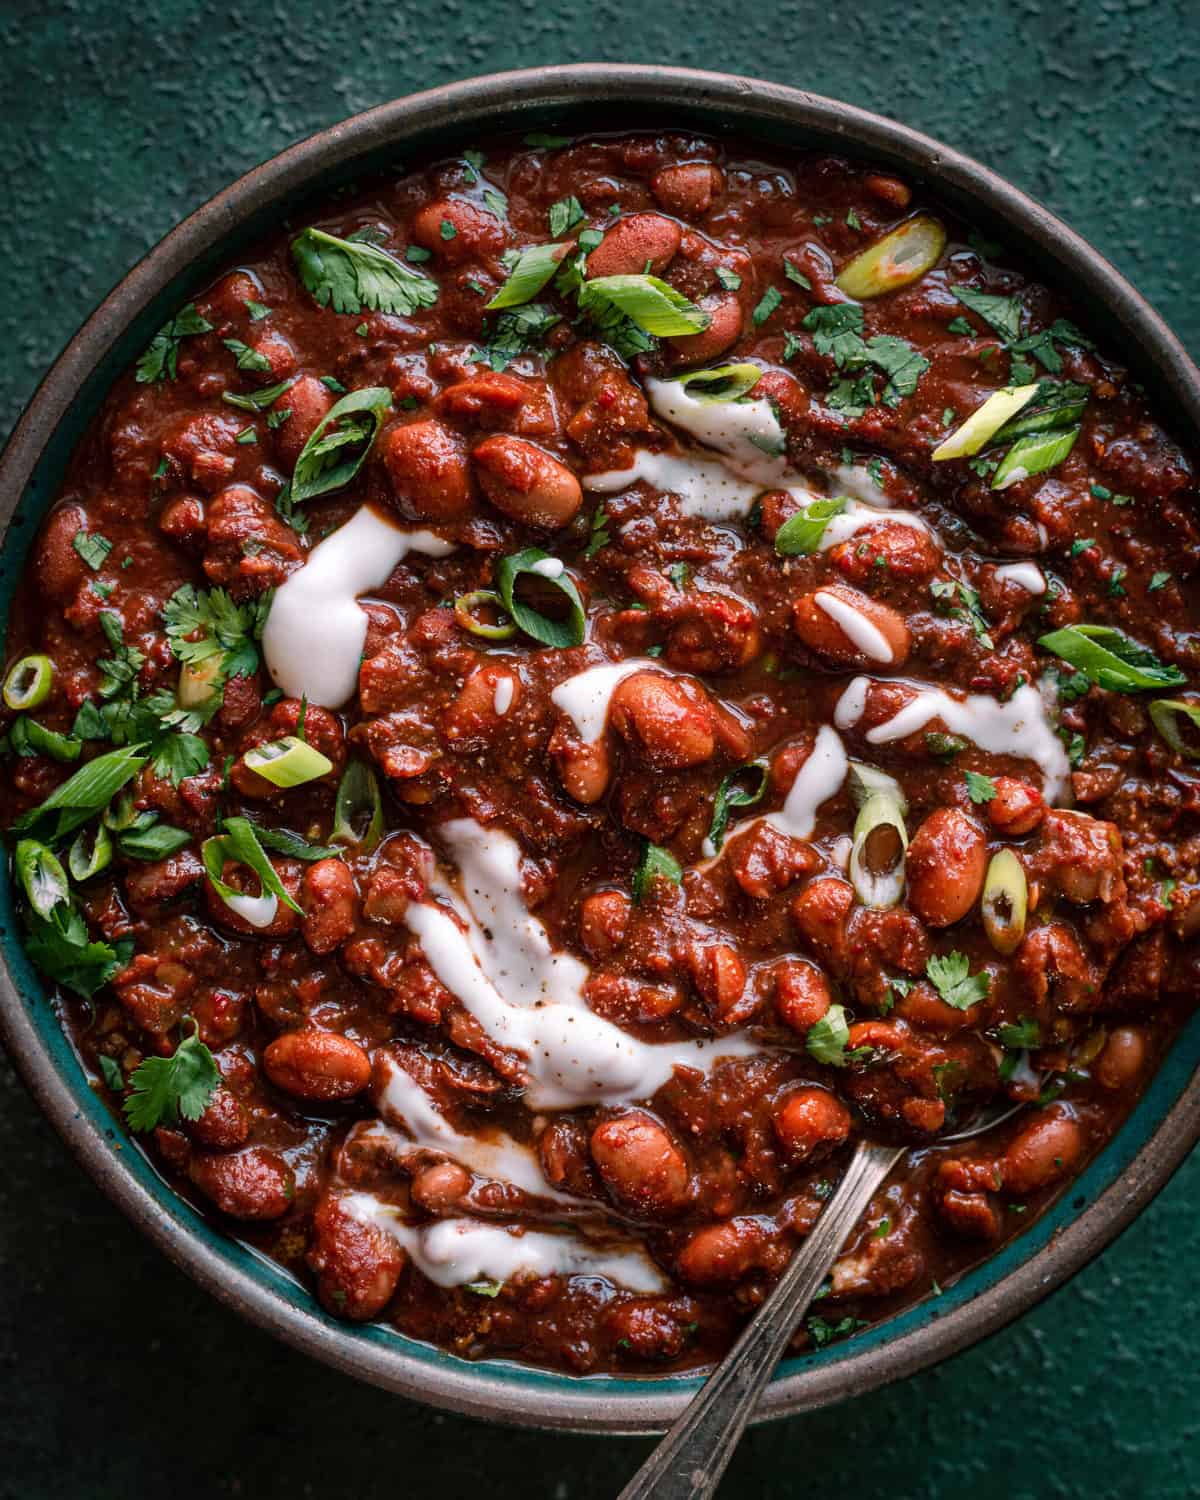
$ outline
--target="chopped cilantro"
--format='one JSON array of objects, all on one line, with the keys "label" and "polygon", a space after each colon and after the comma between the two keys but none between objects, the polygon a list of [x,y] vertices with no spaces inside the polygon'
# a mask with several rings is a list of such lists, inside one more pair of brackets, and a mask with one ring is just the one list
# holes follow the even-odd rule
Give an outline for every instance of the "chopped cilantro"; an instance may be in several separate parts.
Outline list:
[{"label": "chopped cilantro", "polygon": [[954,1008],[965,1011],[985,998],[990,989],[990,977],[986,970],[970,976],[968,956],[954,950],[948,954],[930,957],[924,972],[943,1001]]}]

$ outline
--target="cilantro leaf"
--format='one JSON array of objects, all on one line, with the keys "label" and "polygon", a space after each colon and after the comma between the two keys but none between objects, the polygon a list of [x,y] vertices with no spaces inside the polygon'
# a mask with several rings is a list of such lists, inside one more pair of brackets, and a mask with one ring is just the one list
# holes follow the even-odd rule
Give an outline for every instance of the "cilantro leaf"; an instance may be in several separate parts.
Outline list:
[{"label": "cilantro leaf", "polygon": [[551,205],[548,212],[549,231],[555,239],[560,238],[584,218],[584,211],[577,197],[572,195],[558,200]]},{"label": "cilantro leaf", "polygon": [[526,353],[539,348],[549,330],[561,321],[561,316],[546,304],[533,302],[501,312],[492,326],[487,345],[475,358],[500,373],[515,359]]},{"label": "cilantro leaf", "polygon": [[175,380],[177,373],[178,348],[183,338],[212,331],[213,326],[198,313],[193,303],[189,303],[180,312],[161,327],[137,362],[134,376],[138,383],[154,383],[166,379]]},{"label": "cilantro leaf", "polygon": [[858,359],[864,343],[861,337],[863,326],[863,308],[855,303],[814,306],[802,321],[802,326],[813,335],[814,347],[818,353],[831,358],[839,369],[844,368],[848,359]]},{"label": "cilantro leaf", "polygon": [[997,789],[995,781],[990,777],[967,769],[965,773],[966,788],[971,801],[977,805],[987,804],[997,796]]},{"label": "cilantro leaf", "polygon": [[413,270],[374,244],[342,239],[310,226],[292,241],[292,254],[303,284],[321,307],[331,305],[337,313],[361,314],[364,308],[408,317],[437,301],[437,282]]},{"label": "cilantro leaf", "polygon": [[925,973],[943,1001],[954,1008],[965,1011],[986,998],[990,988],[990,976],[985,969],[972,976],[969,972],[969,958],[961,952],[953,951],[948,954],[931,957],[926,964]]},{"label": "cilantro leaf", "polygon": [[986,293],[963,286],[954,286],[952,290],[956,298],[981,318],[1008,343],[1015,343],[1021,336],[1022,305],[1018,297]]},{"label": "cilantro leaf", "polygon": [[112,542],[102,535],[81,529],[75,533],[72,542],[75,551],[93,571],[100,571],[112,549]]},{"label": "cilantro leaf", "polygon": [[237,369],[259,373],[273,373],[269,358],[236,338],[222,339],[223,346],[235,355]]},{"label": "cilantro leaf", "polygon": [[141,1132],[151,1131],[161,1124],[177,1124],[180,1118],[193,1122],[201,1117],[215,1094],[221,1081],[221,1075],[211,1052],[199,1039],[198,1028],[182,1041],[170,1058],[146,1057],[130,1077],[131,1092],[124,1102],[124,1113],[132,1129]]},{"label": "cilantro leaf", "polygon": [[1041,1044],[1040,1026],[1036,1019],[1022,1016],[1017,1023],[1004,1023],[998,1029],[999,1040],[1005,1049],[1015,1051],[1037,1049]]}]

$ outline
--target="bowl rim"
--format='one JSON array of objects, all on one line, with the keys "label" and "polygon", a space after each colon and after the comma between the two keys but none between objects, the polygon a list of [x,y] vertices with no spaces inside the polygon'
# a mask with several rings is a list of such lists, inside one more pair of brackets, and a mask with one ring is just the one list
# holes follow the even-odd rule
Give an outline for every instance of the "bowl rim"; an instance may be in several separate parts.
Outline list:
[{"label": "bowl rim", "polygon": [[[499,73],[459,81],[386,103],[315,133],[248,172],[187,217],[126,274],[72,338],[40,384],[0,456],[0,543],[49,444],[86,381],[96,373],[130,323],[206,252],[215,249],[255,213],[360,158],[415,135],[462,135],[464,128],[503,131],[609,105],[616,94],[644,118],[666,115],[719,130],[718,117],[740,136],[761,135],[773,126],[845,147],[846,153],[907,168],[1009,230],[1065,280],[1100,303],[1130,348],[1163,384],[1184,426],[1200,433],[1200,373],[1159,316],[1109,262],[1047,210],[984,166],[915,130],[850,105],[775,83],[698,70],[640,64],[586,63]],[[522,1425],[593,1432],[658,1432],[680,1413],[696,1386],[696,1380],[611,1381],[558,1376],[535,1380],[536,1391],[500,1376],[509,1365],[418,1358],[403,1337],[374,1341],[354,1337],[356,1330],[291,1302],[195,1232],[168,1186],[159,1195],[137,1180],[80,1102],[88,1083],[59,1066],[40,1035],[5,957],[0,982],[0,1035],[30,1092],[78,1161],[121,1210],[206,1291],[285,1342],[346,1373],[445,1410]],[[1089,1205],[1022,1263],[946,1314],[892,1338],[851,1343],[842,1357],[775,1378],[755,1420],[813,1409],[915,1373],[995,1332],[1058,1287],[1112,1241],[1163,1187],[1200,1136],[1200,1077],[1197,1070],[1135,1156]]]}]

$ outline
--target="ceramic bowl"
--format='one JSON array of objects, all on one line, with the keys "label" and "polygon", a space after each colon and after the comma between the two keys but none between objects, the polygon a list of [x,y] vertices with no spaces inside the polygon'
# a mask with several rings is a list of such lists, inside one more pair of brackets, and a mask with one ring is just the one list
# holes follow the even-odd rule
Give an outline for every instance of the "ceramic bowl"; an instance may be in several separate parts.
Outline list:
[{"label": "ceramic bowl", "polygon": [[[170,314],[204,287],[217,268],[304,200],[403,159],[486,141],[490,134],[537,128],[573,130],[667,124],[761,139],[777,147],[828,150],[898,170],[985,232],[999,237],[1049,282],[1068,288],[1084,319],[1154,393],[1155,406],[1180,439],[1195,441],[1200,432],[1200,374],[1155,312],[1099,254],[1048,212],[981,165],[903,126],[843,104],[765,82],[674,68],[601,64],[522,71],[466,81],[389,103],[313,136],[245,175],[178,226],[118,285],[68,345],[39,388],[0,459],[0,605],[5,611],[40,519],[58,491],[68,456],[114,380]],[[38,1104],[91,1176],[147,1236],[214,1296],[294,1346],[348,1373],[429,1404],[498,1421],[597,1432],[651,1432],[674,1420],[698,1385],[694,1375],[652,1378],[570,1377],[497,1361],[471,1363],[379,1327],[335,1321],[286,1273],[208,1223],[175,1193],[119,1128],[87,1083],[18,939],[8,882],[0,892],[0,1034]],[[997,1330],[1053,1290],[1111,1241],[1164,1185],[1200,1134],[1200,1018],[1183,1033],[1135,1110],[1109,1147],[1030,1230],[944,1292],[849,1341],[783,1361],[761,1405],[760,1419],[807,1410],[911,1374]]]}]

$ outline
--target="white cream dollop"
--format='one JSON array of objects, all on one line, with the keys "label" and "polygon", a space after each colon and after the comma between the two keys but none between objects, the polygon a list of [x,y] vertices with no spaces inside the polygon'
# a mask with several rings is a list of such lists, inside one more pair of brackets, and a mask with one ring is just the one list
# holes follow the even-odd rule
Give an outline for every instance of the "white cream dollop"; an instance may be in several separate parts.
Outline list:
[{"label": "white cream dollop", "polygon": [[385,582],[397,564],[412,551],[440,558],[454,550],[454,544],[429,531],[398,528],[371,507],[365,505],[347,523],[311,550],[305,562],[275,592],[262,636],[263,655],[272,680],[286,695],[329,708],[338,708],[355,694],[368,619],[356,601],[362,593]]},{"label": "white cream dollop", "polygon": [[[1049,719],[1041,693],[1031,685],[1021,685],[1005,702],[985,693],[956,697],[941,689],[913,683],[914,695],[893,717],[865,732],[868,744],[886,744],[920,731],[935,717],[952,733],[962,736],[986,751],[1032,761],[1042,770],[1046,799],[1055,802],[1064,794],[1071,770],[1066,752]],[[858,676],[847,687],[835,708],[835,722],[841,730],[851,729],[862,716],[872,679]]]}]

